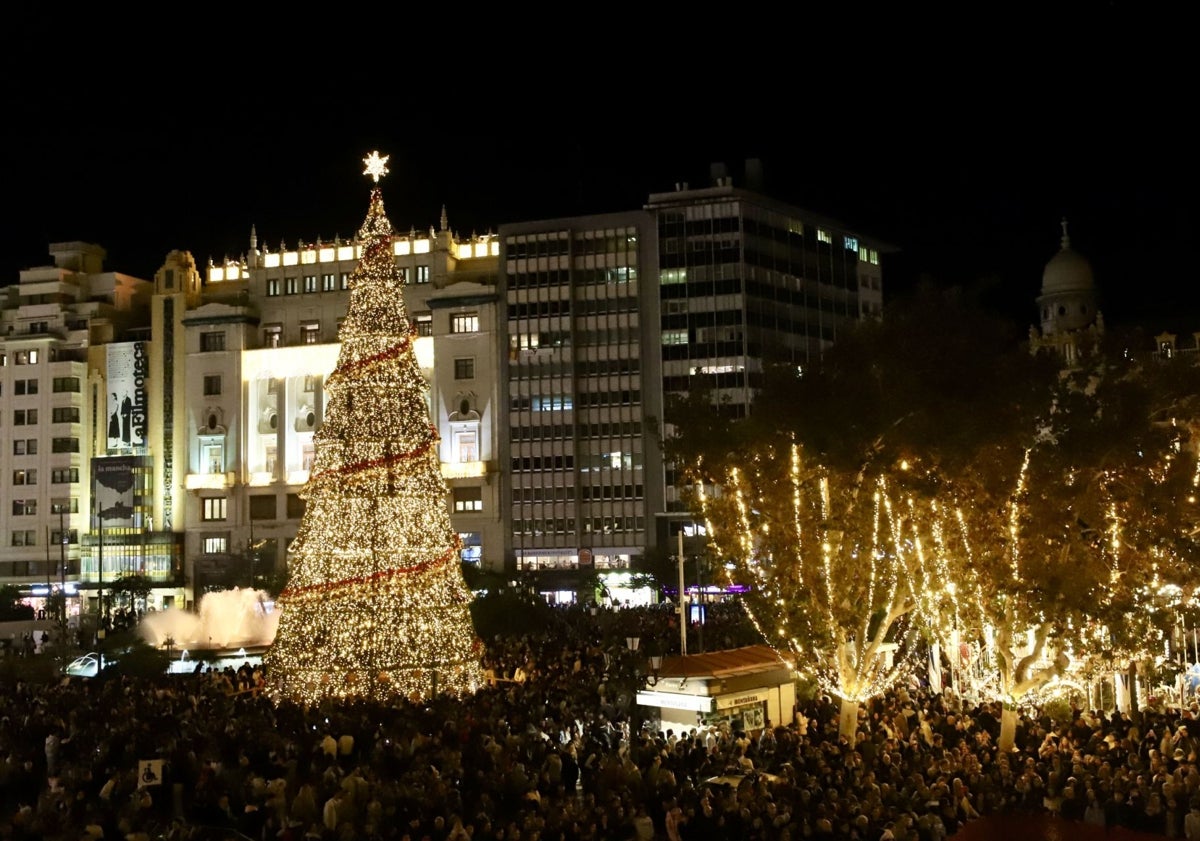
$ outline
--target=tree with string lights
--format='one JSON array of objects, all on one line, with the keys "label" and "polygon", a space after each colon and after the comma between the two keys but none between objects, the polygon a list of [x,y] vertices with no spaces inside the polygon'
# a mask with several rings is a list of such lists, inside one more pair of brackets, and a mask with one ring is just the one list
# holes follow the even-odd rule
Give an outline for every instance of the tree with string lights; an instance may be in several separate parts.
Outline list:
[{"label": "tree with string lights", "polygon": [[386,215],[378,179],[387,174],[386,159],[374,152],[364,160],[373,183],[367,216],[359,231],[360,262],[351,276],[348,312],[339,331],[341,346],[336,368],[326,381],[327,412],[314,437],[316,459],[303,493],[307,507],[289,554],[289,580],[276,605],[281,612],[275,641],[264,657],[271,694],[278,699],[310,704],[339,699],[420,700],[440,694],[465,695],[480,688],[482,647],[469,615],[472,596],[461,573],[459,540],[451,525],[437,448],[438,437],[424,398],[426,387],[413,348],[415,333],[404,306],[403,279],[394,262],[391,224]]},{"label": "tree with string lights", "polygon": [[679,434],[664,443],[666,453],[689,483],[691,508],[704,518],[718,553],[735,564],[741,581],[752,585],[744,602],[766,639],[789,655],[843,704],[842,732],[853,732],[858,705],[920,667],[932,642],[951,642],[956,614],[967,615],[956,585],[970,558],[961,522],[961,507],[972,504],[952,480],[975,458],[983,441],[1012,441],[1017,430],[1029,427],[1034,407],[1042,405],[1052,372],[1046,363],[1019,351],[1016,330],[985,312],[961,292],[921,288],[912,299],[893,306],[882,321],[864,323],[843,335],[817,364],[801,369],[789,362],[766,366],[758,384],[761,389],[749,417],[731,420],[705,408],[703,396],[693,396],[676,407]]}]

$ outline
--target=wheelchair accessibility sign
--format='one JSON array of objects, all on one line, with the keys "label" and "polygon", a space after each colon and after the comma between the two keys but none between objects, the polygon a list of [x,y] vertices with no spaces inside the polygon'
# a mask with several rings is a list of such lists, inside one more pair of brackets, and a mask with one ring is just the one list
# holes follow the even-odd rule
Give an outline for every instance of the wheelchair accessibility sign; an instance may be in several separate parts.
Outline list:
[{"label": "wheelchair accessibility sign", "polygon": [[163,777],[163,760],[159,759],[139,760],[138,777],[138,788],[142,788],[157,785],[162,785]]}]

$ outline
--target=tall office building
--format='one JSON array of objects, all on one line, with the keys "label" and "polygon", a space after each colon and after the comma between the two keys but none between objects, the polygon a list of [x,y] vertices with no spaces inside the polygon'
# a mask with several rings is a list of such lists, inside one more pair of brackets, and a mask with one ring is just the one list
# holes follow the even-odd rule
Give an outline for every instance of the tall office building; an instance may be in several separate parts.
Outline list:
[{"label": "tall office building", "polygon": [[[49,245],[52,264],[21,270],[18,283],[0,290],[0,425],[5,441],[0,451],[0,480],[5,500],[0,512],[0,582],[43,592],[38,585],[68,586],[70,613],[80,611],[75,587],[80,580],[82,538],[88,530],[91,507],[90,456],[107,454],[110,446],[134,453],[141,447],[145,430],[145,404],[136,404],[134,386],[136,357],[146,348],[141,341],[149,327],[145,314],[152,287],[148,281],[104,269],[105,249],[88,243],[70,242]],[[121,392],[115,399],[89,385],[107,380],[111,371],[114,383],[122,381]]]},{"label": "tall office building", "polygon": [[711,183],[697,189],[681,182],[673,192],[651,194],[645,208],[625,213],[502,225],[501,236],[508,353],[500,378],[507,385],[509,454],[503,505],[511,530],[515,571],[529,574],[549,600],[571,599],[582,573],[596,572],[614,593],[645,552],[676,553],[678,533],[695,529],[658,442],[674,432],[663,416],[666,397],[703,386],[713,389],[713,399],[738,416],[750,411],[765,364],[812,364],[851,322],[882,313],[881,255],[891,247],[838,222],[773,199],[763,193],[761,166],[749,160],[739,187],[724,165],[713,165]]}]

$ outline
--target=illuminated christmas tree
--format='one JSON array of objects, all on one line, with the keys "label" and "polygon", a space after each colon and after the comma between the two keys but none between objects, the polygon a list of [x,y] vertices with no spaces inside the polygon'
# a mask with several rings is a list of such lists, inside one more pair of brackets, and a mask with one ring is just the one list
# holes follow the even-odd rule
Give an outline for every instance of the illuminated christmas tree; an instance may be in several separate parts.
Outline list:
[{"label": "illuminated christmas tree", "polygon": [[386,158],[373,151],[364,163],[374,182],[368,213],[358,235],[362,249],[359,265],[351,276],[348,313],[340,329],[341,348],[337,366],[325,383],[327,412],[315,437],[315,462],[303,493],[308,505],[289,555],[289,583],[277,602],[281,613],[276,639],[264,658],[273,697],[307,703],[350,698],[419,700],[442,693],[464,695],[481,686],[481,646],[473,628],[469,609],[472,596],[460,572],[460,540],[452,529],[437,449],[438,437],[424,398],[426,386],[413,350],[415,334],[404,307],[402,278],[394,263],[391,225],[385,213],[378,179],[387,174]]}]

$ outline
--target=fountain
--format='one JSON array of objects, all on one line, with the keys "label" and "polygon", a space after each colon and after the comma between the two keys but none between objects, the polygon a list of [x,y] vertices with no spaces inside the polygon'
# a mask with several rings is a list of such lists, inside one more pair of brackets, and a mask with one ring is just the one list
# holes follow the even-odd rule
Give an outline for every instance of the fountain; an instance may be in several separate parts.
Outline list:
[{"label": "fountain", "polygon": [[274,641],[279,615],[270,596],[264,591],[247,588],[235,588],[230,590],[207,593],[201,597],[198,613],[172,608],[147,614],[138,626],[139,634],[151,645],[160,648],[167,645],[185,650],[182,659],[195,656],[198,651],[222,652],[227,651],[247,656],[238,649],[265,649]]}]

